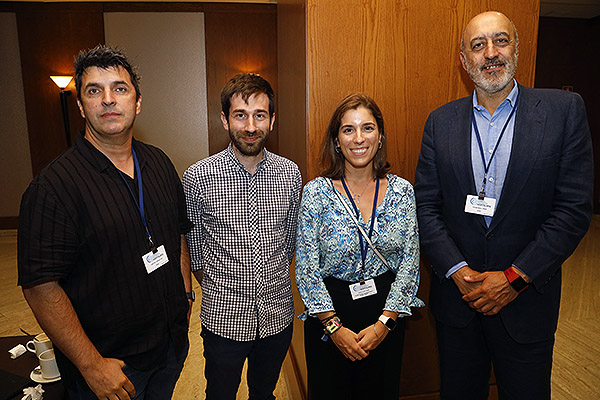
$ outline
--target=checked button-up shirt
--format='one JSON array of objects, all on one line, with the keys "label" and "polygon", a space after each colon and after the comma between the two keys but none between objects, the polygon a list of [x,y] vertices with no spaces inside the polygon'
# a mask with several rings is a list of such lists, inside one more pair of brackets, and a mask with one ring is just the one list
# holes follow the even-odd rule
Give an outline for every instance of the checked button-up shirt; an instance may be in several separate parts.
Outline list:
[{"label": "checked button-up shirt", "polygon": [[297,219],[302,184],[300,173],[296,164],[285,158],[265,150],[255,173],[251,175],[236,157],[230,144],[228,148],[193,165],[184,173],[183,182],[189,217],[195,226],[186,236],[190,250],[193,271],[203,270],[201,316],[202,326],[219,336],[238,341],[249,341],[279,333],[292,322],[294,312],[289,267],[294,255]]}]

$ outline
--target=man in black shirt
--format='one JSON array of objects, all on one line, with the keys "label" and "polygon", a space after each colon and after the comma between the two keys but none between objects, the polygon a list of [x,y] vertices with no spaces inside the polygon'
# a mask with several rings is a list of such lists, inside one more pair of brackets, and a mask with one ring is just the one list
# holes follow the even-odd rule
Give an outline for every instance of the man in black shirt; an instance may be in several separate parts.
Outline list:
[{"label": "man in black shirt", "polygon": [[33,180],[22,199],[18,243],[19,284],[40,325],[54,343],[60,371],[71,398],[84,399],[105,398],[122,400],[131,398],[170,399],[188,350],[187,333],[192,293],[189,255],[184,235],[193,227],[186,215],[185,201],[179,177],[168,157],[160,149],[133,140],[133,123],[142,106],[138,77],[123,53],[106,46],[98,46],[92,50],[80,53],[75,63],[77,102],[85,122],[85,131],[77,139],[75,144],[55,160]]}]

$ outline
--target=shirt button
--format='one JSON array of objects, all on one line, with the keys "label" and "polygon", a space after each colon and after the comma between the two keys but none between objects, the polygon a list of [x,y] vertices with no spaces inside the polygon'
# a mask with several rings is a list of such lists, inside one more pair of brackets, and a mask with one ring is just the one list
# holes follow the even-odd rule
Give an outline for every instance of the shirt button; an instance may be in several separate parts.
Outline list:
[{"label": "shirt button", "polygon": [[494,178],[490,177],[489,180],[491,182],[495,181],[494,180]]},{"label": "shirt button", "polygon": [[492,126],[493,128],[494,124],[493,121],[492,123],[491,121],[490,126]]},{"label": "shirt button", "polygon": [[488,151],[491,155],[493,153],[493,149],[489,149]]}]

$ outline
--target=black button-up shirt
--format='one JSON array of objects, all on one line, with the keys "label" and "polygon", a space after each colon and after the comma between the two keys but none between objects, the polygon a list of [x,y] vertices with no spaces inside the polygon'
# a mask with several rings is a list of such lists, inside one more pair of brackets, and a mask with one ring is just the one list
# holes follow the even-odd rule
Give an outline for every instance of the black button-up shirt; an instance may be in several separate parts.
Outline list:
[{"label": "black button-up shirt", "polygon": [[[33,180],[22,199],[18,235],[18,285],[28,287],[51,280],[57,280],[68,296],[88,337],[104,357],[120,358],[137,369],[148,369],[159,364],[165,358],[170,338],[178,351],[187,343],[187,302],[180,266],[180,234],[186,233],[193,227],[186,215],[185,199],[177,172],[166,155],[157,148],[134,140],[133,145],[138,157],[143,183],[144,207],[149,230],[155,244],[165,246],[169,262],[148,275],[141,257],[151,250],[137,205],[137,180],[121,174],[111,162],[80,134],[75,144],[55,160]],[[66,381],[78,374],[73,365],[62,355],[58,355],[59,366]],[[135,201],[127,186],[133,190]]]}]

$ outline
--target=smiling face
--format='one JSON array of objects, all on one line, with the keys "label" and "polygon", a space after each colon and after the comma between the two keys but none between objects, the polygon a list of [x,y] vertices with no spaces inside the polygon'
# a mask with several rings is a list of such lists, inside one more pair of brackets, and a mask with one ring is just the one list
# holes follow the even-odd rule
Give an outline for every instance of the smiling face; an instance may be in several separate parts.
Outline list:
[{"label": "smiling face", "polygon": [[90,66],[82,75],[81,94],[81,99],[77,102],[82,116],[86,121],[85,134],[104,140],[118,136],[131,134],[136,115],[141,111],[141,96],[137,97],[135,89],[126,70],[121,67],[112,67],[105,69]]},{"label": "smiling face", "polygon": [[243,156],[252,157],[260,154],[268,137],[274,125],[274,117],[269,117],[269,100],[267,95],[263,93],[248,96],[247,103],[239,93],[231,97],[231,104],[228,119],[222,111],[221,118],[224,127],[228,132],[234,147],[234,151],[240,152]]},{"label": "smiling face", "polygon": [[381,137],[375,118],[367,108],[363,107],[358,107],[360,108],[348,110],[342,117],[337,140],[345,160],[345,168],[347,172],[352,169],[373,168],[373,160],[379,148],[379,144]]},{"label": "smiling face", "polygon": [[463,37],[463,47],[460,56],[463,67],[473,81],[477,89],[489,94],[496,93],[508,87],[512,81],[517,69],[518,51],[518,45],[514,27],[508,18],[499,12],[487,12],[478,15],[470,21],[465,30]]}]

